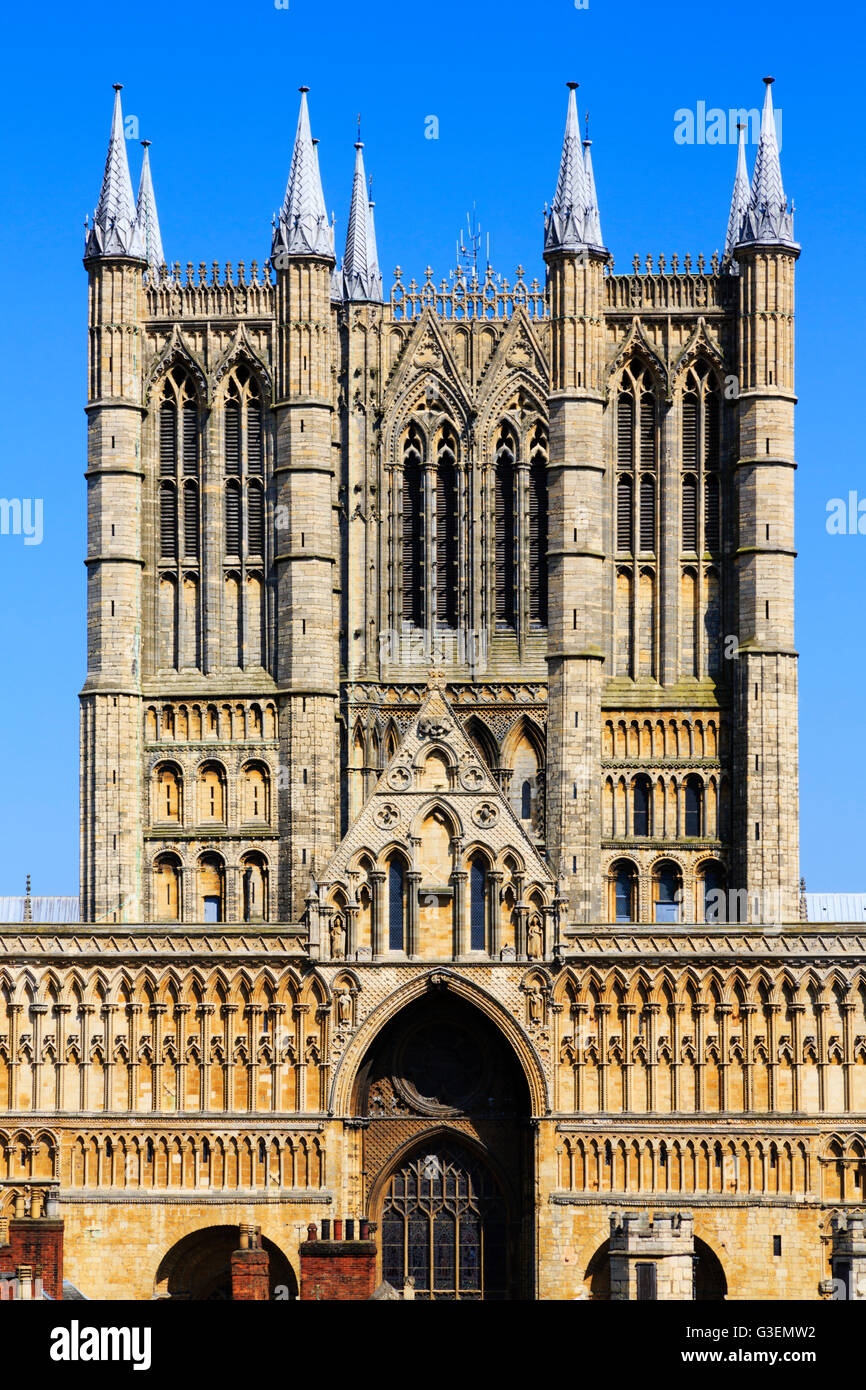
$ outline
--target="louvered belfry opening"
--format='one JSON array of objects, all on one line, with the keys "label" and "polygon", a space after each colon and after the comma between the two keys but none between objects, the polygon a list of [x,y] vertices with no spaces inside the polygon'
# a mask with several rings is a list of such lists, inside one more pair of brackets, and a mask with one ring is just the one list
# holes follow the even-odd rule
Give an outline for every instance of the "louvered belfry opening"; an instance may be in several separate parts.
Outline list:
[{"label": "louvered belfry opening", "polygon": [[420,628],[425,625],[424,607],[425,592],[424,577],[424,536],[423,441],[417,426],[411,425],[403,449],[401,539],[402,581],[402,615],[404,620]]},{"label": "louvered belfry opening", "polygon": [[265,661],[264,567],[267,563],[267,505],[264,487],[265,457],[264,412],[260,385],[248,366],[243,361],[234,366],[227,380],[222,408],[223,526],[224,591],[222,660],[224,665],[261,667]]},{"label": "louvered belfry opening", "polygon": [[[180,364],[176,364],[165,376],[161,389],[161,401],[158,410],[158,459],[160,463],[160,484],[158,488],[158,509],[160,513],[160,562],[196,567],[200,559],[200,429],[199,400],[189,374]],[[178,574],[163,574],[164,581],[178,583]],[[177,636],[170,645],[177,647]],[[190,581],[196,583],[194,573]]]},{"label": "louvered belfry opening", "polygon": [[456,456],[457,446],[453,433],[446,427],[440,438],[437,451],[436,482],[436,575],[435,590],[436,620],[438,625],[453,628],[457,627],[459,569],[458,564],[458,535],[459,507]]},{"label": "louvered belfry opening", "polygon": [[530,444],[529,494],[529,621],[543,627],[547,626],[548,575],[547,564],[548,520],[547,467],[548,458],[547,437],[543,426],[539,423],[534,430]]},{"label": "louvered belfry opening", "polygon": [[515,577],[515,535],[516,443],[510,430],[504,428],[497,441],[494,473],[495,481],[495,612],[497,625],[514,628],[515,624],[516,608]]}]

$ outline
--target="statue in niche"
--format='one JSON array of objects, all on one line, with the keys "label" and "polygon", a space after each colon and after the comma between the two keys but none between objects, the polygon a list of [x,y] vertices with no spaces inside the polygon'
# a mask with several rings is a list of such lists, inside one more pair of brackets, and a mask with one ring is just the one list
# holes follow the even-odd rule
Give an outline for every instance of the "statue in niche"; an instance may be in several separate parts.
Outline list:
[{"label": "statue in niche", "polygon": [[339,1025],[344,1026],[350,1026],[352,1021],[352,1000],[350,991],[347,989],[341,989],[337,995],[337,1016]]},{"label": "statue in niche", "polygon": [[527,990],[527,995],[529,1018],[530,1024],[540,1024],[543,1020],[543,994],[540,987],[536,984]]},{"label": "statue in niche", "polygon": [[343,959],[345,954],[346,936],[345,928],[342,916],[338,914],[334,918],[330,926],[330,950],[331,958],[336,960]]},{"label": "statue in niche", "polygon": [[535,916],[530,919],[528,928],[527,951],[529,959],[540,959],[543,952],[543,938],[540,918]]}]

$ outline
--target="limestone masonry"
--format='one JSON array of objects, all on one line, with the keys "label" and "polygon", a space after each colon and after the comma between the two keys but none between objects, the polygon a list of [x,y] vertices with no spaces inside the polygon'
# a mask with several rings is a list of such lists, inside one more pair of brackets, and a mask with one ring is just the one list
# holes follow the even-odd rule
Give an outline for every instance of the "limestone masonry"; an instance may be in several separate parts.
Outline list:
[{"label": "limestone masonry", "polygon": [[544,282],[466,271],[383,286],[361,143],[357,144],[345,256],[338,269],[304,89],[287,190],[266,263],[187,267],[165,262],[148,152],[134,199],[118,88],[102,193],[88,235],[88,669],[81,697],[81,924],[8,926],[0,940],[0,1122],[6,1162],[0,1216],[26,1219],[23,1194],[47,1188],[63,1225],[64,1276],[89,1297],[321,1297],[701,1299],[859,1297],[866,1162],[866,929],[799,920],[797,654],[794,645],[794,228],[782,185],[769,79],[752,181],[742,138],[722,260],[672,256],[616,273],[604,241],[593,164],[571,84],[558,181],[543,227]]}]

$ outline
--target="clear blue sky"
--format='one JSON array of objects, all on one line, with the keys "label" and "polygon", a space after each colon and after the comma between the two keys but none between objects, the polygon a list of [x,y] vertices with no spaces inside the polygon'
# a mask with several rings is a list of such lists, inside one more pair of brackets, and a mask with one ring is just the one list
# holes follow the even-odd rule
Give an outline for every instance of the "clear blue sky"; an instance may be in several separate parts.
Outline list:
[{"label": "clear blue sky", "polygon": [[[773,73],[783,117],[782,168],[803,252],[798,269],[798,642],[800,657],[802,869],[811,890],[866,890],[861,832],[864,767],[866,536],[828,536],[826,502],[853,490],[866,499],[859,356],[848,348],[866,307],[862,75],[865,15],[860,4],[751,3],[740,7],[697,7],[682,0],[590,0],[585,10],[566,0],[410,4],[309,0],[188,3],[174,7],[155,0],[147,6],[15,5],[4,16],[0,119],[3,136],[0,223],[4,308],[0,347],[6,406],[0,413],[0,496],[44,499],[44,540],[28,548],[20,537],[0,536],[0,894],[21,892],[28,870],[38,893],[75,893],[78,887],[78,693],[85,671],[85,434],[86,278],[82,265],[83,221],[97,200],[106,150],[113,82],[124,82],[124,105],[149,140],[165,250],[169,260],[265,260],[272,214],[284,195],[300,83],[308,85],[327,203],[337,212],[339,246],[345,234],[358,111],[374,186],[381,264],[420,277],[428,260],[440,279],[453,265],[455,236],[474,200],[496,269],[511,277],[518,261],[541,279],[541,210],[554,188],[569,78],[580,82],[579,111],[589,108],[604,235],[621,271],[639,254],[710,253],[722,247],[735,161],[733,146],[676,143],[674,114],[679,108],[761,106],[763,74]],[[439,139],[425,139],[425,117],[439,119]],[[140,149],[130,144],[136,187]]]}]

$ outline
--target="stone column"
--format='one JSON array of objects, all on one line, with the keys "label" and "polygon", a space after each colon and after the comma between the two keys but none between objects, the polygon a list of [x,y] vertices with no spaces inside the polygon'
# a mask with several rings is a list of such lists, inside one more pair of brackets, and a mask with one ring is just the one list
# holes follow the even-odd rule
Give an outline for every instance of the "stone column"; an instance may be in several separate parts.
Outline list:
[{"label": "stone column", "polygon": [[503,874],[498,871],[493,871],[488,874],[487,881],[488,885],[487,898],[487,945],[489,955],[494,959],[498,959],[501,948],[501,912],[500,897],[502,888]]},{"label": "stone column", "polygon": [[407,887],[406,910],[406,951],[409,959],[417,959],[420,954],[419,923],[419,893],[422,877],[420,870],[410,870],[406,876]]},{"label": "stone column", "polygon": [[374,960],[382,958],[384,948],[385,931],[384,912],[384,893],[385,871],[376,869],[371,871],[369,875],[372,885],[371,918],[372,944],[372,955]]}]

